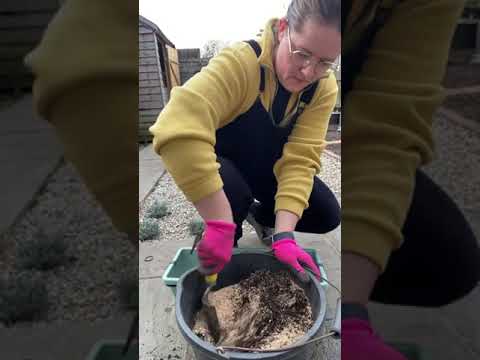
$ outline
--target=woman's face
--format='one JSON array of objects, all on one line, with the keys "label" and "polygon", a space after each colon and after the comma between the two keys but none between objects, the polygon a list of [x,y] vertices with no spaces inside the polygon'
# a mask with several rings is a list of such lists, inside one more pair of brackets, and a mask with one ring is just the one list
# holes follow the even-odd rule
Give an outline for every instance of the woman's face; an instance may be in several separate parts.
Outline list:
[{"label": "woman's face", "polygon": [[[305,22],[301,32],[296,32],[291,25],[288,32],[288,23],[285,18],[281,18],[278,24],[278,45],[277,50],[274,55],[274,64],[276,73],[279,80],[284,87],[291,92],[298,92],[307,86],[325,75],[325,66],[317,63],[321,61],[334,62],[340,54],[341,50],[341,35],[335,26],[328,25],[324,25],[310,19]],[[292,57],[290,49],[294,52],[296,51],[306,55],[312,55],[311,64],[307,66],[298,66],[298,57],[296,62]],[[289,46],[289,34],[290,36],[290,44]]]}]

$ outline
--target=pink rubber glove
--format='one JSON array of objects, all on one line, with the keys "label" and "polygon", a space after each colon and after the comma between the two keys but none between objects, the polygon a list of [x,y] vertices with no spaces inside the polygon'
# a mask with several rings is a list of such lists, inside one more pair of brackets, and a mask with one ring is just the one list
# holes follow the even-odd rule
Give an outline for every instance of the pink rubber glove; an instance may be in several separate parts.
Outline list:
[{"label": "pink rubber glove", "polygon": [[287,238],[273,242],[272,249],[276,258],[281,262],[291,266],[297,271],[300,279],[307,281],[308,279],[307,275],[304,268],[300,264],[300,262],[307,266],[316,276],[320,281],[321,277],[320,270],[310,255],[297,245],[296,241],[292,239]]},{"label": "pink rubber glove", "polygon": [[343,360],[409,360],[398,352],[385,344],[374,332],[368,321],[354,318],[342,320],[341,331],[341,351]]},{"label": "pink rubber glove", "polygon": [[199,243],[197,251],[201,267],[201,271],[206,274],[212,274],[220,272],[230,260],[232,255],[232,250],[234,242],[234,237],[236,228],[236,224],[220,220],[207,220],[202,240]]}]

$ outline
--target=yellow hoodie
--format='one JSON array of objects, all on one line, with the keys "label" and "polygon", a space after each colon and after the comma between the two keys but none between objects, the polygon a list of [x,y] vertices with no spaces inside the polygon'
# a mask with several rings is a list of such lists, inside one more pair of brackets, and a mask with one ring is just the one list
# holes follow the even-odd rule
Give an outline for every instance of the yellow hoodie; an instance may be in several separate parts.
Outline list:
[{"label": "yellow hoodie", "polygon": [[[443,91],[441,84],[447,64],[451,40],[463,6],[463,0],[405,0],[398,3],[384,27],[377,33],[361,71],[356,77],[351,90],[344,100],[344,125],[342,129],[342,251],[350,251],[367,257],[377,264],[384,270],[391,252],[400,246],[403,240],[401,231],[410,205],[414,187],[415,172],[420,165],[429,162],[433,155],[432,126],[433,115],[443,98]],[[353,1],[354,6],[342,40],[342,53],[349,50],[365,29],[365,22],[359,16],[368,3],[375,5],[370,8],[375,11],[377,6],[396,1],[361,1]],[[363,19],[372,20],[368,12]]]},{"label": "yellow hoodie", "polygon": [[48,26],[40,43],[25,59],[34,74],[33,97],[35,108],[40,115],[52,123],[59,138],[63,143],[66,157],[77,169],[89,189],[107,212],[118,230],[127,233],[134,244],[138,244],[138,80],[138,4],[133,0],[68,0],[63,3],[62,7]]},{"label": "yellow hoodie", "polygon": [[[266,67],[266,87],[261,96],[262,103],[267,110],[271,108],[277,86],[277,81],[273,65],[274,32],[273,27],[278,19],[271,19],[267,24],[259,42],[263,52],[258,59],[253,49],[247,43],[239,42],[221,52],[204,68],[185,84],[172,90],[170,100],[150,130],[154,137],[153,144],[157,153],[161,155],[166,167],[179,187],[190,201],[195,202],[222,188],[223,184],[218,171],[219,166],[214,151],[216,130],[226,125],[238,116],[250,109],[259,95],[260,65]],[[312,100],[298,120],[284,148],[283,154],[273,169],[278,182],[275,210],[287,210],[301,216],[307,206],[313,183],[313,176],[320,171],[320,155],[325,146],[325,138],[331,112],[335,104],[338,90],[334,73],[321,80]],[[291,112],[299,95],[297,92],[290,100],[287,113]]]}]

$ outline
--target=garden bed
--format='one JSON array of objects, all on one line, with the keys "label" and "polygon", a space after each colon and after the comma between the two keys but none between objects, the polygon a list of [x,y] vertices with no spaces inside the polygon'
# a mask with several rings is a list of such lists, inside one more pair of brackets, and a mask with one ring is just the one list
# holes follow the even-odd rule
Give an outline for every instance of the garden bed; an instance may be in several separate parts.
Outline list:
[{"label": "garden bed", "polygon": [[[75,169],[67,163],[63,163],[48,179],[30,207],[7,233],[3,234],[0,242],[4,245],[0,254],[0,300],[10,305],[0,310],[0,326],[33,325],[41,325],[70,320],[87,320],[91,321],[114,318],[123,315],[138,305],[138,271],[137,252],[128,240],[126,235],[115,230],[109,218],[85,187]],[[15,286],[20,279],[22,286]]]}]

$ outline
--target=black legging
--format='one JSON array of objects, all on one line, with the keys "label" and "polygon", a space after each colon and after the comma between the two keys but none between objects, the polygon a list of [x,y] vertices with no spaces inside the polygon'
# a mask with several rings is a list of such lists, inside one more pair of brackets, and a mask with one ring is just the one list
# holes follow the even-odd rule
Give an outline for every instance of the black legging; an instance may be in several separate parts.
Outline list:
[{"label": "black legging", "polygon": [[480,275],[480,250],[476,239],[469,225],[461,212],[449,196],[437,185],[421,171],[417,171],[415,186],[412,202],[402,232],[405,241],[400,248],[392,253],[385,271],[378,279],[370,300],[390,304],[437,307],[448,304],[466,295],[479,283]]},{"label": "black legging", "polygon": [[[268,178],[262,178],[263,181],[256,180],[255,183],[249,182],[248,176],[239,171],[232,161],[219,156],[217,160],[221,166],[219,171],[224,185],[224,190],[232,208],[234,221],[237,226],[235,237],[235,247],[238,240],[242,235],[242,224],[247,216],[250,206],[255,199],[259,201],[261,205],[259,213],[255,217],[258,222],[265,226],[274,227],[275,221],[274,209],[275,203],[275,196],[277,189],[277,184],[274,177]],[[309,201],[309,206],[304,212],[296,227],[296,231],[322,234],[330,231],[336,228],[340,223],[340,207],[334,195],[328,187],[319,179],[315,177],[311,195]]]}]

